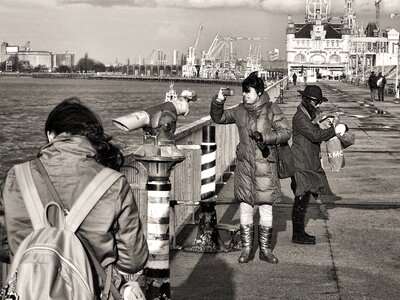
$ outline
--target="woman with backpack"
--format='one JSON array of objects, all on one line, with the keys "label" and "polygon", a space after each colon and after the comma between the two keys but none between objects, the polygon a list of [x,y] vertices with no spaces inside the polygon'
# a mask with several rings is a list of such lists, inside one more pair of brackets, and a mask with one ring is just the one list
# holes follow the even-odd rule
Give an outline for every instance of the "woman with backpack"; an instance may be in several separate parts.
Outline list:
[{"label": "woman with backpack", "polygon": [[[63,206],[68,212],[85,189],[94,178],[107,167],[118,171],[123,163],[123,156],[120,150],[110,142],[111,137],[104,133],[100,118],[77,98],[70,98],[63,101],[52,110],[47,119],[45,126],[45,133],[49,142],[40,149],[36,159],[29,162],[35,186],[44,206],[55,199],[39,165],[43,167]],[[81,241],[85,242],[103,268],[112,270],[112,281],[117,289],[124,285],[124,278],[122,274],[133,274],[143,270],[148,257],[148,248],[139,217],[138,209],[132,192],[126,178],[119,173],[116,180],[101,197],[87,215],[76,231]],[[26,200],[23,188],[18,184],[16,172],[19,166],[14,166],[9,170],[2,188],[2,196],[0,200],[0,236],[2,243],[0,258],[2,262],[11,263],[19,246],[33,230],[32,220],[25,204]],[[58,219],[48,210],[48,220]],[[53,299],[49,294],[45,299]]]}]

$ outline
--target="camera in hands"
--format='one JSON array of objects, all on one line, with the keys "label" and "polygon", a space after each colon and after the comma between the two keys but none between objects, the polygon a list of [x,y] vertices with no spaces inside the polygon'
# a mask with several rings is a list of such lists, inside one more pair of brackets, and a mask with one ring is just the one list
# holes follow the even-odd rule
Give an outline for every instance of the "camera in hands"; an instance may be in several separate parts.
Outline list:
[{"label": "camera in hands", "polygon": [[222,90],[223,97],[224,96],[234,96],[234,89],[232,89],[228,87],[220,89]]}]

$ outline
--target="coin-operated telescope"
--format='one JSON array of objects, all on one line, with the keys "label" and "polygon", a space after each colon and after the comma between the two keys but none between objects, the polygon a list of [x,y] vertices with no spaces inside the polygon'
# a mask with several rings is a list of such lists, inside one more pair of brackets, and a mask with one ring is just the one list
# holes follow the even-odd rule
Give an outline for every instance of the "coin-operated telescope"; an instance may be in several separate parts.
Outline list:
[{"label": "coin-operated telescope", "polygon": [[145,166],[148,172],[147,188],[148,198],[147,221],[147,242],[149,246],[149,259],[144,271],[147,283],[146,299],[170,299],[169,240],[170,204],[170,196],[171,184],[169,179],[172,168],[185,159],[185,155],[176,147],[174,134],[178,116],[185,115],[189,112],[189,102],[197,100],[197,95],[192,91],[185,90],[176,100],[166,102],[114,119],[113,123],[123,130],[130,131],[143,128],[143,144],[134,154],[134,158]]},{"label": "coin-operated telescope", "polygon": [[197,96],[194,91],[188,90],[184,90],[176,100],[161,103],[157,105],[123,116],[117,118],[112,121],[116,126],[125,131],[131,131],[142,128],[144,132],[143,139],[143,144],[134,154],[135,159],[142,162],[171,162],[167,170],[158,169],[156,174],[149,170],[149,176],[165,177],[171,168],[177,163],[182,161],[185,157],[176,146],[174,135],[176,128],[176,124],[178,116],[187,115],[189,111],[189,102],[197,100]]}]

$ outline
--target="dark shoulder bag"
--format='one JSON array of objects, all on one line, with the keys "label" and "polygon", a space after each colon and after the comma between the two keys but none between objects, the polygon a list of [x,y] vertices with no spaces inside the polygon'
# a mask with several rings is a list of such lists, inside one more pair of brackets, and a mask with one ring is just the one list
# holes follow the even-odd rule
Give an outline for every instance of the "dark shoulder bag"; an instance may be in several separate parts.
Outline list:
[{"label": "dark shoulder bag", "polygon": [[275,149],[276,158],[276,162],[278,173],[278,177],[281,179],[289,178],[289,177],[293,176],[295,172],[294,159],[290,146],[287,142],[286,143],[278,144],[273,146],[274,151]]},{"label": "dark shoulder bag", "polygon": [[[286,141],[285,143],[273,145],[271,147],[275,152],[276,162],[278,174],[278,178],[283,179],[288,178],[294,175],[295,172],[294,159],[291,149],[290,145]],[[268,117],[270,120],[272,125],[272,119]]]}]

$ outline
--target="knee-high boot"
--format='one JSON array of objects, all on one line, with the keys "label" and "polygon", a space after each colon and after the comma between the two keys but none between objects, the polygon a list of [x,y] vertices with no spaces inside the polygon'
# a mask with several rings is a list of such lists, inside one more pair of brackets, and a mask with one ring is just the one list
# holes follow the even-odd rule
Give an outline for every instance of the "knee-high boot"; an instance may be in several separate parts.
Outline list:
[{"label": "knee-high boot", "polygon": [[296,196],[294,201],[292,213],[292,221],[293,229],[292,242],[302,244],[315,244],[316,242],[315,236],[308,235],[305,231],[305,226],[304,221],[306,213],[310,198],[310,193],[300,197]]},{"label": "knee-high boot", "polygon": [[248,224],[246,225],[240,225],[240,235],[242,248],[242,252],[239,258],[238,259],[239,263],[246,263],[253,259],[252,254],[253,249],[254,233],[254,228],[253,224]]},{"label": "knee-high boot", "polygon": [[278,259],[274,256],[271,249],[272,231],[273,231],[272,227],[268,227],[261,225],[260,224],[258,228],[259,250],[259,256],[260,260],[266,261],[270,263],[278,263]]}]

